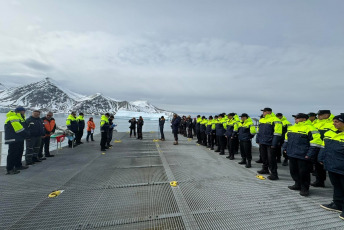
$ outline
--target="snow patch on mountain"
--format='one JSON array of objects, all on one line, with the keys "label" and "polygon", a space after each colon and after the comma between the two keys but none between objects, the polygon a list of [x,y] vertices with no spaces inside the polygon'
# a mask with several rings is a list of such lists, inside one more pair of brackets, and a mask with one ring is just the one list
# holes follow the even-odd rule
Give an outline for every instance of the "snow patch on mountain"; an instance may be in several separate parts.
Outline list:
[{"label": "snow patch on mountain", "polygon": [[171,117],[173,113],[158,108],[145,101],[134,101],[132,102],[116,100],[98,93],[88,96],[82,95],[71,91],[61,86],[55,81],[49,78],[45,78],[44,80],[26,85],[0,91],[0,106],[6,108],[14,108],[18,106],[23,106],[31,110],[38,109],[44,112],[48,111],[52,111],[56,113],[69,113],[72,111],[83,112],[86,114],[103,114],[107,112],[115,114],[118,116],[126,116],[131,117],[135,115],[146,117],[157,117],[164,116]]}]

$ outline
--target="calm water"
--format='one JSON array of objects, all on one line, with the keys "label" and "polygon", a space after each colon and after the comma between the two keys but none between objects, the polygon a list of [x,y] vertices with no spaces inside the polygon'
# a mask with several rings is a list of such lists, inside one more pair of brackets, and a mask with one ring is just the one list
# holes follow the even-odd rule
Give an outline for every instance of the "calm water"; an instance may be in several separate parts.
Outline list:
[{"label": "calm water", "polygon": [[[130,117],[115,117],[114,123],[118,125],[114,128],[119,132],[125,132],[129,131],[129,122]],[[155,131],[158,137],[159,128],[158,124],[158,120],[151,120],[147,118],[144,118],[143,132],[148,132]],[[65,124],[68,114],[53,114],[56,121],[57,126],[66,126]],[[2,139],[1,149],[2,149],[1,153],[0,164],[1,166],[6,165],[7,151],[7,145],[3,144],[3,140]],[[85,120],[86,124],[89,119],[89,117],[93,117],[94,122],[96,126],[95,134],[100,134],[100,116],[92,116],[86,115]],[[0,113],[0,122],[1,126],[0,130],[5,130],[3,125],[6,119],[6,113]],[[170,130],[170,122],[166,120],[165,125],[165,130],[168,131]],[[56,150],[56,143],[51,142],[50,149],[52,150]],[[68,141],[64,141],[61,146],[66,146]],[[86,130],[84,133],[83,139],[87,138],[86,137]],[[26,117],[30,116],[29,112]]]}]

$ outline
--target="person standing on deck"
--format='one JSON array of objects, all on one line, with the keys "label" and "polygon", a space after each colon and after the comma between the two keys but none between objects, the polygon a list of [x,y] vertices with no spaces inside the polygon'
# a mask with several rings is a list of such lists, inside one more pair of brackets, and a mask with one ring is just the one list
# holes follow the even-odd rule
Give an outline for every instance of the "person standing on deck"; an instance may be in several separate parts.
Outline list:
[{"label": "person standing on deck", "polygon": [[201,144],[201,140],[200,127],[200,123],[202,120],[201,116],[199,115],[197,115],[196,124],[196,129],[197,143],[200,144]]},{"label": "person standing on deck", "polygon": [[178,130],[181,120],[181,118],[176,114],[173,115],[172,124],[172,131],[174,135],[175,142],[172,144],[177,145],[178,145]]},{"label": "person standing on deck", "polygon": [[101,140],[100,144],[101,148],[101,151],[107,151],[105,150],[109,148],[107,146],[106,148],[107,137],[108,139],[109,125],[109,119],[110,115],[111,114],[107,113],[103,115],[102,114],[100,124]]},{"label": "person standing on deck", "polygon": [[267,177],[270,180],[277,180],[279,179],[277,171],[276,150],[280,141],[282,133],[282,122],[272,112],[272,108],[263,108],[263,118],[259,119],[258,132],[256,136],[256,141],[259,145],[261,149],[261,154],[263,162],[262,170],[256,171],[260,174],[269,174],[269,168],[271,172],[271,175]]},{"label": "person standing on deck", "polygon": [[247,165],[244,167],[248,168],[251,168],[252,152],[252,139],[255,135],[256,134],[256,130],[252,120],[246,113],[244,113],[240,116],[242,122],[238,122],[238,138],[240,142],[240,150],[242,159],[240,163],[238,164],[243,164]]},{"label": "person standing on deck", "polygon": [[289,164],[290,174],[296,184],[287,187],[290,189],[293,190],[300,190],[300,196],[309,196],[310,176],[312,166],[312,161],[314,161],[321,147],[322,142],[319,131],[312,125],[311,121],[308,120],[308,115],[306,114],[300,113],[292,116],[295,118],[295,125],[289,127],[287,132],[285,136],[285,142],[283,145],[283,151],[288,155],[289,159]]},{"label": "person standing on deck", "polygon": [[[328,131],[331,130],[335,130],[335,128],[333,124],[333,121],[334,115],[331,114],[330,110],[319,110],[318,113],[318,120],[314,125],[315,129],[316,127],[320,133],[322,139],[324,138],[324,134]],[[315,166],[315,173],[316,181],[312,183],[311,182],[311,186],[316,187],[325,187],[324,183],[326,179],[326,172],[323,165],[316,161]]]},{"label": "person standing on deck", "polygon": [[227,126],[225,134],[227,145],[228,150],[229,154],[226,158],[229,158],[230,160],[234,160],[234,156],[238,150],[237,151],[236,146],[238,146],[237,142],[239,142],[238,137],[238,125],[240,122],[238,115],[237,115],[234,113],[229,113],[227,116],[228,120],[227,121]]},{"label": "person standing on deck", "polygon": [[216,135],[218,139],[218,147],[216,151],[215,149],[215,152],[219,152],[220,155],[224,155],[225,153],[226,139],[225,134],[227,127],[227,122],[225,118],[224,120],[224,114],[220,114],[219,116],[218,114],[218,120],[216,123]]},{"label": "person standing on deck", "polygon": [[[276,150],[276,157],[277,163],[281,163],[282,151],[282,147],[284,143],[285,137],[285,133],[286,135],[289,126],[291,126],[291,124],[282,113],[278,113],[277,112],[276,117],[280,119],[282,123],[282,134],[280,142],[278,147]],[[284,160],[282,165],[284,166],[288,166],[288,157],[287,155],[283,153]]]},{"label": "person standing on deck", "polygon": [[52,112],[48,112],[46,116],[42,118],[44,126],[45,131],[45,135],[43,139],[42,140],[38,156],[41,158],[43,158],[43,146],[44,148],[45,157],[54,157],[54,155],[50,154],[49,148],[50,146],[50,137],[55,133],[56,125],[54,117],[53,119],[53,114]]},{"label": "person standing on deck", "polygon": [[161,137],[161,139],[159,140],[165,141],[164,130],[163,132],[164,128],[165,120],[164,116],[161,116],[161,118],[159,118],[159,126]]},{"label": "person standing on deck", "polygon": [[95,141],[94,140],[93,136],[95,128],[95,124],[93,120],[93,117],[90,117],[88,122],[87,123],[87,134],[86,141],[89,142],[89,137],[91,137],[91,141]]},{"label": "person standing on deck", "polygon": [[193,131],[194,125],[193,120],[190,115],[187,117],[186,123],[187,129],[187,137],[192,139],[193,137]]},{"label": "person standing on deck", "polygon": [[130,124],[129,129],[130,127],[130,139],[132,135],[132,132],[134,132],[134,137],[136,137],[136,126],[137,122],[135,117],[134,117],[128,121]]},{"label": "person standing on deck", "polygon": [[25,157],[26,163],[27,165],[31,165],[35,163],[36,162],[42,162],[40,161],[47,159],[45,158],[39,158],[39,152],[41,144],[42,138],[45,137],[45,132],[43,122],[41,118],[40,117],[40,111],[36,110],[34,110],[31,115],[27,120],[26,118],[27,128],[30,134],[28,138],[26,140],[26,153]]},{"label": "person standing on deck", "polygon": [[340,219],[344,220],[344,114],[340,114],[333,118],[333,122],[335,129],[327,131],[324,135],[323,143],[322,144],[324,148],[321,149],[318,157],[319,162],[324,165],[325,169],[328,171],[330,180],[333,187],[333,201],[329,204],[324,204],[320,205],[323,209],[339,212],[341,213],[339,217]]},{"label": "person standing on deck", "polygon": [[110,147],[112,147],[111,143],[113,136],[113,131],[115,126],[113,122],[114,118],[114,117],[112,114],[109,118],[109,129],[107,138],[107,142],[106,146],[109,148]]},{"label": "person standing on deck", "polygon": [[83,134],[85,126],[84,115],[83,113],[79,113],[79,115],[76,119],[78,126],[78,131],[76,137],[76,143],[77,145],[82,144],[84,143],[82,142],[81,141]]},{"label": "person standing on deck", "polygon": [[5,144],[8,144],[8,152],[6,170],[7,168],[7,175],[12,175],[20,173],[19,169],[20,170],[29,168],[27,166],[23,166],[21,161],[24,149],[24,140],[29,136],[29,132],[26,128],[25,117],[25,108],[21,107],[17,107],[14,111],[9,111],[6,116],[7,118],[5,122],[4,128],[5,134]]},{"label": "person standing on deck", "polygon": [[75,137],[78,131],[78,124],[76,120],[76,112],[73,111],[67,118],[66,123],[67,128],[72,132],[73,132],[74,136],[74,139],[72,140],[68,139],[68,144],[71,149],[74,145],[75,141]]},{"label": "person standing on deck", "polygon": [[144,124],[144,120],[143,120],[142,116],[140,116],[137,122],[137,128],[138,138],[136,138],[142,140],[142,128]]}]

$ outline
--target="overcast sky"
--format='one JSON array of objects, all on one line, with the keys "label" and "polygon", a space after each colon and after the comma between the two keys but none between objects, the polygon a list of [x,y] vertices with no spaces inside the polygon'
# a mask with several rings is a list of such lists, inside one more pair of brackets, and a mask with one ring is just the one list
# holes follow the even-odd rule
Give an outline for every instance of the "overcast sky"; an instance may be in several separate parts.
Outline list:
[{"label": "overcast sky", "polygon": [[203,112],[209,113],[230,112],[258,114],[261,108],[269,106],[276,112],[290,114],[330,109],[335,113],[343,112],[344,66],[344,0],[171,0],[21,0],[0,0],[0,82],[9,86],[14,83],[26,83],[36,81],[48,76],[73,91],[88,95],[99,92],[111,97],[124,100],[146,100],[161,108],[185,114]]}]

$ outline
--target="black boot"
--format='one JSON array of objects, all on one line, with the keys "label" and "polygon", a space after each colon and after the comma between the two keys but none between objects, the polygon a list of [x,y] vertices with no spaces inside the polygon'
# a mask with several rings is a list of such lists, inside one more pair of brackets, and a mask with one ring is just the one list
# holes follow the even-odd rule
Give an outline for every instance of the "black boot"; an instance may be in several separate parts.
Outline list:
[{"label": "black boot", "polygon": [[240,164],[246,164],[246,159],[245,158],[241,158],[243,159],[239,162],[237,163]]},{"label": "black boot", "polygon": [[251,168],[251,160],[247,160],[246,166],[244,167],[248,168]]},{"label": "black boot", "polygon": [[282,162],[282,166],[288,166],[288,159],[284,159],[283,164]]}]

